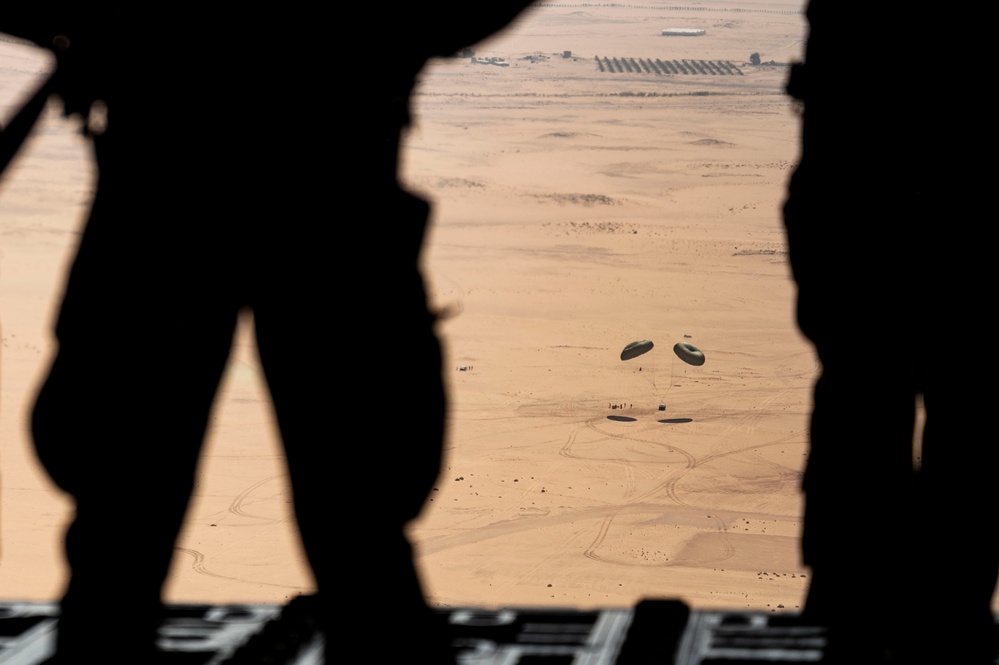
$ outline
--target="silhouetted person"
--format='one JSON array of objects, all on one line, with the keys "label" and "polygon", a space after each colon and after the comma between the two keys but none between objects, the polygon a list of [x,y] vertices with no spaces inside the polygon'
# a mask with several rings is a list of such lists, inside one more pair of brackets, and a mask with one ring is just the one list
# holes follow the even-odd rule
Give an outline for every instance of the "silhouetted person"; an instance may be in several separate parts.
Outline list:
[{"label": "silhouetted person", "polygon": [[[71,577],[61,603],[57,662],[155,663],[155,636],[162,612],[161,592],[192,490],[203,438],[240,312],[252,311],[257,343],[286,454],[301,537],[319,592],[328,645],[344,641],[373,662],[446,662],[449,650],[424,599],[404,527],[419,513],[440,469],[446,403],[441,374],[441,353],[418,264],[429,205],[402,190],[397,181],[399,142],[416,76],[429,57],[452,54],[501,28],[530,2],[495,2],[472,7],[452,0],[428,5],[351,8],[334,24],[295,14],[169,9],[4,9],[0,29],[56,49],[60,64],[55,89],[69,112],[87,116],[105,104],[107,121],[95,127],[93,146],[99,177],[92,208],[67,283],[56,326],[58,352],[34,408],[32,426],[38,456],[56,484],[72,496],[76,511],[65,538]],[[343,388],[384,398],[386,413],[344,412],[334,406]],[[365,48],[338,43],[344,30],[365,37]],[[386,351],[395,359],[389,380],[379,366]]]},{"label": "silhouetted person", "polygon": [[[784,214],[796,287],[799,328],[814,345],[823,370],[814,387],[809,456],[803,482],[805,498],[803,557],[811,572],[805,615],[830,625],[829,660],[839,663],[995,663],[996,635],[991,608],[999,564],[995,479],[999,451],[986,427],[994,405],[965,349],[978,348],[986,323],[986,308],[965,294],[986,282],[983,273],[988,264],[981,240],[968,235],[988,197],[983,177],[960,167],[968,148],[968,130],[989,125],[987,106],[956,92],[972,89],[971,70],[950,65],[946,54],[961,53],[962,61],[974,62],[987,38],[975,24],[956,32],[936,23],[936,17],[892,4],[867,5],[811,0],[807,13],[810,28],[804,63],[794,67],[787,89],[802,104],[801,160],[791,177]],[[921,438],[914,440],[920,399],[926,412]],[[924,51],[931,34],[933,52]]]}]

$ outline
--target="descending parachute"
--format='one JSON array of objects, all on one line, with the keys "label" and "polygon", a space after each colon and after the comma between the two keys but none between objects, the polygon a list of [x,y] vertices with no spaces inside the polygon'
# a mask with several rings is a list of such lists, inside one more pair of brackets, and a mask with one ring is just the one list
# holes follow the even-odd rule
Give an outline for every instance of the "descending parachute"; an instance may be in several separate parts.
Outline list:
[{"label": "descending parachute", "polygon": [[637,357],[646,353],[654,347],[653,342],[649,340],[640,340],[628,344],[622,351],[620,357],[622,361],[625,361]]},{"label": "descending parachute", "polygon": [[703,365],[705,361],[705,357],[702,351],[693,345],[685,342],[681,342],[674,345],[673,349],[677,356],[684,361],[689,364],[697,366]]}]

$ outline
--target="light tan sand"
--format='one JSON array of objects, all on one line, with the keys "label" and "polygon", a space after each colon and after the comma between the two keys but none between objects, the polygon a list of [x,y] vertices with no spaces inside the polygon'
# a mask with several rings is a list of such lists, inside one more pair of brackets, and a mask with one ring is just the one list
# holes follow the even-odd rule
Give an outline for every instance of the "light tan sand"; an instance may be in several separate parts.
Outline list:
[{"label": "light tan sand", "polygon": [[[536,7],[502,36],[476,46],[476,56],[505,58],[509,66],[474,64],[467,59],[436,60],[424,73],[403,168],[404,182],[436,202],[424,260],[434,303],[453,314],[441,324],[452,407],[446,466],[424,515],[411,529],[430,599],[442,605],[621,606],[648,597],[682,598],[694,606],[798,610],[808,579],[799,559],[800,475],[806,458],[807,420],[817,361],[793,324],[793,295],[779,210],[798,147],[798,119],[782,91],[785,66],[749,66],[750,54],[782,64],[801,57],[805,24],[799,1],[731,2],[724,0],[678,9],[654,2],[645,6],[548,5]],[[84,145],[53,109],[12,175],[0,186],[0,387],[0,597],[48,600],[57,596],[65,577],[58,546],[69,506],[35,465],[26,431],[26,410],[52,350],[50,321],[92,183]],[[286,477],[250,336],[243,334],[222,392],[199,487],[168,590],[170,600],[279,602],[311,586],[288,510]],[[742,76],[600,73],[596,56],[729,61]],[[11,89],[25,87],[41,56],[0,42],[0,113],[8,113]],[[684,364],[671,352],[674,343],[687,341],[703,350],[708,360],[701,368]],[[626,363],[617,358],[625,343],[653,339],[654,351]],[[661,29],[703,28],[704,37],[662,37]],[[373,483],[367,500],[391,500],[392,488]],[[394,401],[391,362],[385,365],[385,409]]]},{"label": "light tan sand", "polygon": [[[538,7],[505,36],[479,46],[476,56],[505,58],[509,67],[479,65],[460,59],[436,63],[424,76],[406,168],[407,181],[438,203],[427,262],[436,303],[459,313],[442,324],[455,406],[446,467],[428,512],[413,529],[432,600],[441,604],[630,605],[642,597],[679,597],[700,606],[798,609],[807,580],[797,552],[801,507],[798,485],[806,451],[806,423],[816,362],[793,322],[793,296],[778,206],[797,151],[798,120],[781,89],[787,73],[785,66],[749,66],[750,55],[785,63],[801,55],[804,24],[794,2],[747,5],[712,3],[718,11],[569,6]],[[730,61],[742,76],[600,73],[593,56]],[[707,355],[703,367],[686,366],[671,350],[677,342],[692,342]],[[626,363],[618,359],[622,347],[636,339],[652,339],[654,351]],[[666,27],[704,27],[705,37],[661,37]]]}]

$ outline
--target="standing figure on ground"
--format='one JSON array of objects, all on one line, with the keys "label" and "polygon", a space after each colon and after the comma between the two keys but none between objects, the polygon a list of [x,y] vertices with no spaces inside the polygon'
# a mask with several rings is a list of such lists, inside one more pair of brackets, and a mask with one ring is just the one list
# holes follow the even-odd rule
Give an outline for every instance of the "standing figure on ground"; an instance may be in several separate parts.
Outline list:
[{"label": "standing figure on ground", "polygon": [[[801,158],[791,178],[783,212],[797,294],[797,323],[815,348],[821,366],[811,415],[810,452],[803,482],[805,509],[802,543],[804,563],[812,569],[804,614],[829,626],[829,660],[836,663],[951,663],[995,665],[996,631],[991,606],[999,569],[999,533],[995,487],[999,449],[985,432],[982,417],[992,412],[971,355],[987,327],[984,310],[970,295],[985,281],[982,243],[960,232],[971,228],[989,190],[981,175],[962,169],[969,129],[989,125],[987,106],[954,92],[974,89],[971,69],[951,67],[945,54],[958,53],[971,63],[987,41],[980,28],[949,32],[932,16],[893,5],[863,8],[829,0],[809,0],[809,32],[804,62],[793,67],[787,91],[801,103]],[[924,36],[933,34],[934,51],[926,53]]]},{"label": "standing figure on ground", "polygon": [[[469,7],[454,0],[425,6],[350,8],[346,22],[370,33],[369,49],[348,54],[331,47],[331,26],[297,15],[240,13],[199,8],[197,15],[155,9],[4,9],[0,29],[57,51],[58,69],[53,90],[69,113],[101,120],[91,125],[98,179],[93,206],[66,284],[55,331],[59,349],[34,406],[32,428],[38,456],[56,484],[73,498],[76,512],[64,540],[71,578],[61,599],[56,663],[156,663],[163,588],[192,490],[206,428],[240,313],[252,313],[258,349],[284,445],[299,529],[320,597],[319,623],[330,640],[347,640],[369,660],[447,662],[450,652],[424,599],[404,526],[419,514],[440,470],[446,404],[434,315],[429,311],[418,263],[430,206],[398,186],[398,152],[416,76],[429,58],[449,54],[493,34],[530,3],[522,0]],[[390,348],[403,338],[407,349],[391,385],[406,398],[393,407],[393,421],[373,428],[363,413],[348,421],[332,405],[343,386],[372,395],[384,391],[383,379],[355,347]],[[377,483],[386,500],[372,515],[369,483]]]}]

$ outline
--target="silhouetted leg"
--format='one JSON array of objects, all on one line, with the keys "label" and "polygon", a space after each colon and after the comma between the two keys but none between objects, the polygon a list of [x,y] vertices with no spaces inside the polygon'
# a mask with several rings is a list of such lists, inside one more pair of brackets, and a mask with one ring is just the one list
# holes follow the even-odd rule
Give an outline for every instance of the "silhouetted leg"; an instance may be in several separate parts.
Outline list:
[{"label": "silhouetted leg", "polygon": [[[905,305],[912,287],[907,284],[909,266],[893,261],[891,224],[881,224],[879,204],[866,208],[841,194],[838,182],[823,169],[823,157],[839,155],[834,108],[808,108],[806,100],[802,159],[793,176],[784,210],[792,265],[798,288],[797,315],[800,329],[814,345],[823,368],[813,390],[809,456],[803,482],[805,505],[802,545],[803,562],[811,568],[805,613],[829,627],[833,662],[858,662],[856,658],[886,659],[907,629],[907,598],[913,566],[911,544],[916,521],[914,501],[913,439],[917,390],[909,332],[914,326],[912,309]],[[856,220],[872,220],[862,247],[856,248],[854,226],[844,221],[852,214]],[[831,248],[850,248],[846,264]],[[859,177],[856,186],[861,192],[876,185]],[[888,348],[879,347],[874,340],[883,340]]]},{"label": "silhouetted leg", "polygon": [[231,331],[217,330],[201,353],[185,354],[194,350],[168,335],[152,336],[153,348],[140,348],[131,341],[120,345],[92,339],[85,345],[76,335],[64,343],[38,399],[33,416],[33,429],[39,455],[55,481],[74,497],[76,512],[66,536],[66,554],[71,576],[61,607],[59,642],[62,655],[87,654],[103,662],[119,662],[94,654],[94,649],[111,645],[121,649],[122,662],[151,648],[160,616],[160,592],[174,552],[174,543],[187,506],[211,401],[226,358]]},{"label": "silhouetted leg", "polygon": [[802,538],[803,560],[812,570],[805,610],[806,615],[830,628],[830,652],[838,657],[832,662],[863,662],[857,658],[877,659],[890,653],[892,645],[907,628],[907,590],[912,583],[910,566],[913,506],[912,435],[915,399],[904,367],[885,368],[878,372],[877,382],[857,371],[857,365],[844,354],[839,360],[827,353],[823,371],[815,386],[809,457],[804,479],[805,511]]},{"label": "silhouetted leg", "polygon": [[[389,288],[366,282],[363,271],[347,284],[337,280],[323,251],[301,247],[298,238],[288,250],[294,261],[262,287],[265,295],[255,303],[255,324],[261,358],[276,409],[291,476],[297,518],[307,555],[329,613],[335,605],[338,617],[331,639],[347,638],[365,653],[363,659],[399,662],[445,662],[447,648],[426,603],[405,532],[406,524],[419,514],[441,468],[445,405],[440,348],[417,263],[427,211],[425,203],[394,190],[379,199],[382,206],[376,217],[390,222],[377,243],[377,269],[391,271]],[[365,406],[345,406],[334,396],[346,387]],[[343,329],[330,329],[331,321],[343,324]]]},{"label": "silhouetted leg", "polygon": [[[57,485],[72,495],[77,510],[65,539],[70,579],[62,601],[58,640],[61,657],[73,662],[148,662],[160,616],[160,593],[174,550],[174,542],[186,510],[209,413],[229,351],[237,312],[218,297],[203,257],[184,249],[192,239],[169,242],[173,230],[154,215],[140,220],[130,214],[149,205],[143,200],[103,183],[71,273],[56,332],[60,348],[34,407],[32,426],[37,454]],[[115,653],[97,653],[110,646]]]},{"label": "silhouetted leg", "polygon": [[989,395],[968,378],[968,366],[931,354],[932,360],[925,397],[926,418],[921,469],[918,481],[921,518],[916,549],[920,569],[913,571],[914,611],[912,653],[921,662],[948,662],[993,665],[998,657],[996,629],[991,605],[999,574],[999,535],[995,523],[995,475],[999,465],[999,448],[982,436],[976,417],[990,412]]}]

